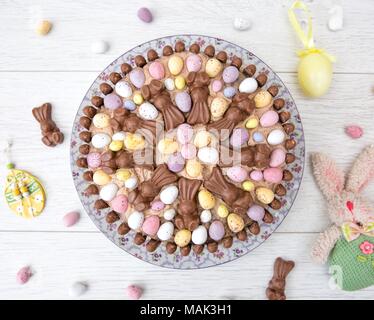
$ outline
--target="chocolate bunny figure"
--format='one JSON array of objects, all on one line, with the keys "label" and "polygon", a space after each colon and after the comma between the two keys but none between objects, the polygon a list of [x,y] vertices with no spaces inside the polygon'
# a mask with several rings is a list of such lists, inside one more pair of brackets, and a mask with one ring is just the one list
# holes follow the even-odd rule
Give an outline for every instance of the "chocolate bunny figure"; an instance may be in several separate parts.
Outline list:
[{"label": "chocolate bunny figure", "polygon": [[178,180],[179,194],[180,194],[179,199],[178,214],[175,219],[175,223],[178,229],[182,229],[186,228],[192,231],[198,227],[200,220],[198,214],[196,200],[196,195],[201,185],[201,181],[197,180],[192,180],[182,177]]},{"label": "chocolate bunny figure", "polygon": [[60,131],[53,120],[51,115],[52,107],[50,103],[45,103],[41,106],[32,109],[32,113],[35,119],[40,123],[40,127],[42,134],[42,142],[46,145],[52,147],[62,143],[64,139],[64,135]]},{"label": "chocolate bunny figure", "polygon": [[187,77],[187,83],[191,90],[191,98],[193,103],[191,112],[188,116],[187,121],[190,125],[201,124],[207,124],[210,119],[210,111],[208,105],[209,88],[208,88],[210,81],[208,74],[204,72],[200,72],[198,73],[194,72],[190,72]]},{"label": "chocolate bunny figure", "polygon": [[[236,150],[221,146],[221,150],[222,150],[220,158],[220,167],[229,167],[240,164],[250,167],[254,167],[259,169],[263,168],[268,167],[270,160],[271,151],[269,147],[265,144],[258,144],[254,146],[249,146]],[[225,155],[228,155],[226,160]],[[225,151],[223,152],[224,147]]]},{"label": "chocolate bunny figure", "polygon": [[134,205],[136,210],[141,211],[148,209],[152,200],[158,195],[162,187],[175,182],[178,180],[178,176],[168,170],[166,164],[162,164],[156,168],[151,179],[143,182],[138,186],[137,190],[131,191],[128,198],[129,202]]},{"label": "chocolate bunny figure", "polygon": [[227,181],[224,177],[222,173],[220,168],[214,167],[212,171],[211,176],[205,180],[204,185],[209,191],[217,195],[222,198],[227,205],[236,213],[241,214],[245,214],[250,206],[254,202],[250,193],[238,188],[233,184]]},{"label": "chocolate bunny figure", "polygon": [[279,257],[275,261],[274,266],[273,277],[269,282],[268,287],[266,290],[266,295],[269,300],[286,300],[285,291],[286,282],[286,278],[290,271],[294,268],[295,264],[293,261],[286,261]]},{"label": "chocolate bunny figure", "polygon": [[162,113],[164,121],[166,131],[168,131],[175,128],[184,122],[185,118],[183,114],[173,103],[169,94],[165,89],[162,82],[158,80],[152,80],[149,85],[145,85],[140,89],[145,100],[151,100],[156,108]]},{"label": "chocolate bunny figure", "polygon": [[118,108],[113,111],[113,116],[110,120],[110,124],[113,130],[117,132],[122,130],[123,124],[126,118],[129,114],[129,111],[123,108]]},{"label": "chocolate bunny figure", "polygon": [[374,285],[374,206],[361,196],[361,192],[367,184],[374,176],[374,145],[368,147],[358,156],[345,181],[343,172],[339,169],[331,158],[324,154],[318,153],[312,155],[313,170],[316,181],[327,201],[327,207],[330,218],[333,223],[327,230],[320,234],[312,250],[312,259],[320,264],[328,262],[331,272],[335,272],[333,279],[338,287],[347,291],[354,291]]}]

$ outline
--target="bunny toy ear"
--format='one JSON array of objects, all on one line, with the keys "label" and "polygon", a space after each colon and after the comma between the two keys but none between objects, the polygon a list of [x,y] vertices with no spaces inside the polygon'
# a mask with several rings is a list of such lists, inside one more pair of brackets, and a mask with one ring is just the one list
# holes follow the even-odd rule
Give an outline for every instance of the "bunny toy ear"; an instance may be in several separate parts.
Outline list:
[{"label": "bunny toy ear", "polygon": [[328,156],[324,154],[320,153],[313,153],[312,158],[313,172],[318,185],[327,200],[331,199],[337,194],[341,193],[344,187],[344,173],[339,169],[334,161]]},{"label": "bunny toy ear", "polygon": [[371,145],[363,150],[354,163],[348,176],[346,186],[346,190],[356,193],[360,192],[368,183],[374,176],[374,145]]}]

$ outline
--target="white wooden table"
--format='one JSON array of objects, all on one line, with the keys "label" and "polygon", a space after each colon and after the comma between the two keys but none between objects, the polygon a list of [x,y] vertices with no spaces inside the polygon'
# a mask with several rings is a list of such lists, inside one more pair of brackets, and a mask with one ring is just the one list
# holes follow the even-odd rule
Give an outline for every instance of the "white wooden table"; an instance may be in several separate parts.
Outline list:
[{"label": "white wooden table", "polygon": [[[362,0],[359,7],[355,1],[344,1],[345,17],[345,29],[335,33],[327,29],[328,1],[308,1],[313,13],[317,44],[337,56],[330,93],[319,99],[310,100],[304,97],[298,87],[295,71],[297,60],[295,51],[300,45],[289,25],[286,11],[292,1],[186,1],[182,0],[164,1],[92,1],[86,0],[50,1],[2,0],[0,12],[0,141],[13,137],[13,159],[16,164],[41,178],[46,188],[48,197],[46,209],[39,218],[29,221],[17,217],[10,212],[1,200],[0,207],[0,298],[43,299],[67,299],[69,285],[76,280],[89,282],[91,288],[83,298],[94,299],[125,299],[124,288],[133,282],[144,286],[146,299],[207,298],[263,299],[267,283],[271,276],[273,262],[277,255],[294,260],[296,267],[288,279],[287,296],[292,299],[369,299],[374,297],[374,287],[359,292],[349,293],[329,289],[327,267],[315,265],[309,259],[310,247],[317,234],[329,225],[324,201],[313,180],[308,159],[300,192],[290,213],[276,233],[255,251],[233,262],[205,270],[183,271],[163,269],[137,260],[112,244],[96,228],[84,212],[74,188],[70,172],[69,159],[70,130],[78,106],[87,89],[100,71],[119,55],[136,45],[151,39],[172,34],[191,33],[215,36],[234,42],[254,52],[276,71],[293,94],[301,114],[305,130],[307,152],[322,151],[330,153],[345,170],[361,149],[374,141],[374,65],[373,0]],[[64,144],[54,148],[46,148],[40,141],[39,127],[31,115],[31,109],[49,100],[54,105],[54,118],[66,136]],[[253,28],[245,32],[235,31],[231,24],[237,12],[243,12],[253,19]],[[37,272],[28,284],[22,286],[16,284],[15,275],[18,269],[29,263]],[[344,125],[357,122],[365,129],[365,135],[355,142],[344,134]],[[41,18],[50,19],[54,24],[52,32],[45,38],[34,33],[35,23]],[[61,217],[70,210],[80,210],[82,214],[80,222],[72,228],[64,228]],[[112,47],[106,55],[95,55],[90,52],[90,44],[96,39],[106,39]],[[137,19],[136,12],[140,6],[149,6],[154,14],[154,23],[147,25]],[[365,193],[374,199],[374,186]],[[0,178],[4,179],[5,169]]]}]

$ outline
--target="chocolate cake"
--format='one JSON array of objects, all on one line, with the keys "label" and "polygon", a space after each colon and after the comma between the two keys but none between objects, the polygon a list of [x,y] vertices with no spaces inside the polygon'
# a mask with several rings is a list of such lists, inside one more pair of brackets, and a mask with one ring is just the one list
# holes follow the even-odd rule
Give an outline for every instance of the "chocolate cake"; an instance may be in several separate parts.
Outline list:
[{"label": "chocolate cake", "polygon": [[257,70],[255,64],[243,65],[241,57],[230,56],[224,51],[217,52],[212,45],[202,48],[196,42],[188,48],[179,40],[174,47],[164,46],[161,51],[149,50],[146,57],[138,55],[134,59],[123,64],[104,81],[99,85],[100,93],[91,97],[91,104],[85,107],[79,122],[81,127],[79,157],[76,161],[77,166],[84,169],[83,178],[87,181],[86,196],[95,198],[95,210],[105,210],[107,223],[116,224],[119,237],[135,231],[134,242],[152,252],[161,244],[170,255],[179,250],[181,255],[200,254],[206,249],[213,254],[221,245],[228,249],[232,244],[234,238],[244,241],[260,233],[261,225],[273,223],[273,214],[283,206],[282,198],[286,195],[285,183],[293,179],[292,173],[286,167],[297,159],[293,153],[296,143],[291,135],[295,127],[290,121],[290,113],[285,110],[285,101],[277,96],[282,84],[268,82],[267,75]]}]

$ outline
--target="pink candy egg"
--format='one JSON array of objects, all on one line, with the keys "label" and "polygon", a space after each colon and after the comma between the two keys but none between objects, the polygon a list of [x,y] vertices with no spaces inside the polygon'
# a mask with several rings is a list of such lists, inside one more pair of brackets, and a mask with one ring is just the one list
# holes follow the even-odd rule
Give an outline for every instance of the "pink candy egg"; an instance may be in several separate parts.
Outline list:
[{"label": "pink candy egg", "polygon": [[268,168],[266,169],[265,169],[263,174],[265,181],[272,183],[278,183],[282,181],[283,177],[283,172],[281,169],[277,168]]},{"label": "pink candy egg", "polygon": [[237,182],[243,182],[247,177],[247,173],[245,169],[239,166],[234,166],[236,167],[232,167],[227,170],[227,175],[232,181]]},{"label": "pink candy egg", "polygon": [[32,275],[32,272],[30,267],[28,266],[26,266],[22,268],[17,272],[16,279],[16,281],[20,284],[25,284],[29,280]]},{"label": "pink candy egg", "polygon": [[179,143],[184,144],[185,144],[191,141],[193,137],[193,129],[189,124],[185,123],[180,125],[179,125],[177,129],[177,139]]},{"label": "pink candy egg", "polygon": [[171,154],[168,159],[167,164],[168,167],[170,171],[178,173],[176,172],[178,172],[182,171],[185,165],[185,160],[179,151],[178,153]]},{"label": "pink candy egg", "polygon": [[218,80],[214,80],[212,83],[212,90],[215,92],[219,92],[222,88],[223,86],[222,81]]},{"label": "pink candy egg", "polygon": [[104,106],[109,109],[113,110],[118,108],[122,106],[123,104],[122,99],[117,95],[113,93],[109,94],[104,97]]},{"label": "pink candy egg", "polygon": [[187,144],[182,145],[181,150],[182,151],[180,151],[183,158],[187,160],[192,159],[196,157],[197,150],[194,144],[189,143]]},{"label": "pink candy egg", "polygon": [[164,209],[165,208],[165,204],[161,201],[153,201],[151,204],[151,209],[155,211],[160,211]]},{"label": "pink candy egg", "polygon": [[155,61],[151,63],[149,67],[149,72],[152,77],[158,80],[161,80],[163,77],[164,79],[165,73],[164,66],[159,62],[157,61]]},{"label": "pink candy egg", "polygon": [[255,181],[261,181],[263,179],[263,175],[262,171],[258,170],[252,170],[250,174],[250,178]]},{"label": "pink candy egg", "polygon": [[248,209],[247,214],[249,217],[250,218],[255,221],[262,221],[263,218],[265,214],[265,209],[262,207],[258,205],[253,205]]},{"label": "pink candy egg", "polygon": [[134,285],[127,286],[126,293],[129,299],[133,300],[137,300],[141,297],[143,292],[142,288],[139,287]]},{"label": "pink candy egg", "polygon": [[135,68],[137,69],[133,69],[129,74],[129,77],[131,82],[136,88],[140,89],[143,85],[145,81],[145,76],[143,70],[140,68]]},{"label": "pink candy egg", "polygon": [[277,112],[272,110],[266,112],[261,116],[260,121],[260,123],[262,127],[268,127],[272,126],[278,122],[279,120],[279,116]]},{"label": "pink candy egg", "polygon": [[209,227],[209,236],[215,241],[219,241],[224,237],[225,233],[225,231],[224,226],[222,222],[218,220],[214,221],[213,221]]},{"label": "pink candy egg", "polygon": [[187,70],[190,72],[198,72],[201,68],[202,62],[200,57],[196,54],[193,54],[187,57],[186,62]]},{"label": "pink candy egg", "polygon": [[100,153],[94,152],[87,154],[87,161],[88,167],[92,168],[96,168],[100,166],[101,162],[101,157]]},{"label": "pink candy egg", "polygon": [[73,225],[77,223],[80,218],[80,216],[79,212],[73,211],[74,212],[70,212],[64,215],[63,220],[63,224],[67,227],[73,226]]},{"label": "pink candy egg", "polygon": [[160,226],[160,220],[158,216],[154,215],[153,215],[146,218],[142,226],[142,231],[148,235],[152,236],[156,235],[158,230]]},{"label": "pink candy egg", "polygon": [[151,12],[148,8],[144,7],[143,7],[139,9],[138,10],[137,15],[139,19],[143,21],[144,22],[148,23],[152,22],[153,18],[153,16]]},{"label": "pink candy egg", "polygon": [[128,207],[128,200],[126,196],[122,194],[118,195],[112,200],[110,204],[112,209],[116,212],[121,214],[126,212]]},{"label": "pink candy egg", "polygon": [[272,151],[270,158],[270,167],[277,167],[281,165],[285,162],[286,154],[286,153],[283,149],[277,148]]},{"label": "pink candy egg", "polygon": [[247,130],[243,128],[238,128],[234,129],[230,138],[230,144],[234,147],[236,148],[239,147],[247,142],[249,138],[249,135]]}]

